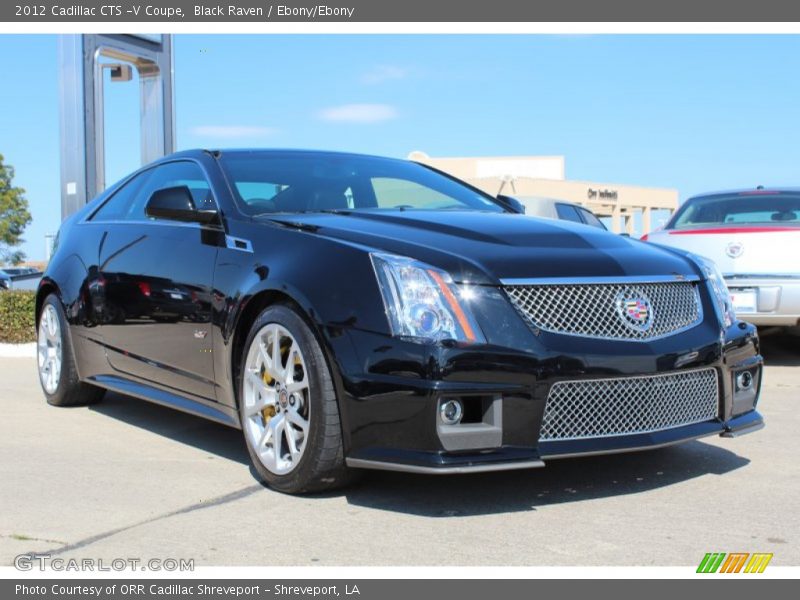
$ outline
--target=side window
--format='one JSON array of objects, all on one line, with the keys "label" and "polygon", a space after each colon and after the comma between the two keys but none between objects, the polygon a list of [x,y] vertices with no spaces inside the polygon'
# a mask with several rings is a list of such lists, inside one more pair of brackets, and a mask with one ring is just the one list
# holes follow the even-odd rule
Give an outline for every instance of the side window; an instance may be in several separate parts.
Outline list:
[{"label": "side window", "polygon": [[583,218],[584,222],[588,225],[602,229],[606,229],[605,225],[590,211],[583,208],[578,208],[579,211]]},{"label": "side window", "polygon": [[556,206],[556,211],[559,219],[571,221],[579,223],[584,223],[575,207],[567,204],[558,203],[554,206]]},{"label": "side window", "polygon": [[151,196],[156,191],[167,188],[181,186],[189,187],[196,210],[214,210],[216,206],[211,189],[200,166],[193,162],[185,161],[163,164],[155,168],[152,175],[142,187],[126,218],[128,220],[144,220],[148,218],[145,214],[145,207]]},{"label": "side window", "polygon": [[152,174],[152,170],[148,170],[139,174],[126,183],[109,198],[93,215],[90,220],[95,221],[105,221],[124,220],[137,198],[137,194],[147,180]]},{"label": "side window", "polygon": [[91,220],[96,221],[122,220],[135,221],[146,220],[145,207],[151,195],[157,190],[178,186],[187,186],[190,190],[197,210],[215,209],[216,205],[210,187],[201,168],[196,163],[185,161],[180,162],[169,163],[150,169],[136,176],[116,192],[93,216]]}]

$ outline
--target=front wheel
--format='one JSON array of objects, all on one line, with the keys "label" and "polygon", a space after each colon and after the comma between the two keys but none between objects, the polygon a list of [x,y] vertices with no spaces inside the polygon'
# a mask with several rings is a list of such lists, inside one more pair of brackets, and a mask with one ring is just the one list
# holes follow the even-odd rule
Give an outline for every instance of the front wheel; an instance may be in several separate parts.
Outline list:
[{"label": "front wheel", "polygon": [[55,294],[50,294],[43,303],[37,329],[37,361],[40,382],[48,403],[55,406],[72,406],[92,404],[101,401],[105,390],[80,381],[68,338],[69,334],[66,318],[59,299]]},{"label": "front wheel", "polygon": [[239,407],[241,423],[250,456],[258,475],[272,488],[287,493],[315,492],[340,487],[349,482],[351,475],[344,463],[341,425],[336,395],[330,371],[319,344],[307,324],[293,309],[285,305],[275,305],[264,310],[251,327],[241,364],[239,386]]}]

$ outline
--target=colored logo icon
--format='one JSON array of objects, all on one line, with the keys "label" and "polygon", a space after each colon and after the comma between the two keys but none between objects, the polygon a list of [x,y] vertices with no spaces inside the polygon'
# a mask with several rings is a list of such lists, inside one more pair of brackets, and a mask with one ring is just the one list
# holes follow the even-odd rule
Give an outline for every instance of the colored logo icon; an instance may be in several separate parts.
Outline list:
[{"label": "colored logo icon", "polygon": [[706,553],[695,572],[699,573],[763,573],[773,557],[773,553]]},{"label": "colored logo icon", "polygon": [[633,297],[627,296],[623,293],[617,297],[617,310],[620,317],[625,324],[632,329],[643,332],[648,330],[652,324],[654,315],[650,301],[645,296]]}]

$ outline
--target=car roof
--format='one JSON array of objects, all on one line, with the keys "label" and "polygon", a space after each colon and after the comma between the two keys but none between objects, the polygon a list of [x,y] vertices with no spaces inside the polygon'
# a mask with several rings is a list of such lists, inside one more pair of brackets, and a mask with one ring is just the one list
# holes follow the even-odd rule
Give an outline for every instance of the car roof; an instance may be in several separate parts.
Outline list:
[{"label": "car roof", "polygon": [[765,186],[760,186],[753,188],[744,188],[707,192],[694,195],[688,198],[687,201],[697,199],[740,195],[757,197],[758,195],[791,194],[800,194],[800,187],[782,186],[769,187]]},{"label": "car roof", "polygon": [[176,152],[156,160],[151,164],[156,164],[180,158],[200,158],[204,155],[221,156],[228,154],[266,154],[308,156],[331,156],[369,158],[409,162],[405,159],[375,155],[350,152],[323,150],[288,148],[225,148],[221,149],[207,148],[195,148]]},{"label": "car roof", "polygon": [[580,204],[566,200],[557,198],[542,196],[526,196],[521,195],[516,198],[523,199],[526,201],[532,201],[539,202],[543,204],[563,204],[583,208],[587,208]]}]

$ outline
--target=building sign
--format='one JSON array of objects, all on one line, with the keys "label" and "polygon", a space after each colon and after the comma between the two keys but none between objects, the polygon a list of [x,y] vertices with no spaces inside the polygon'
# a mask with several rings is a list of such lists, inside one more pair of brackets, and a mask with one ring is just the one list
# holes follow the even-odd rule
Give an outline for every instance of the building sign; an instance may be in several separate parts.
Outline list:
[{"label": "building sign", "polygon": [[602,189],[603,190],[598,189],[588,188],[587,193],[587,198],[590,200],[602,199],[605,200],[618,200],[618,193],[616,190]]}]

